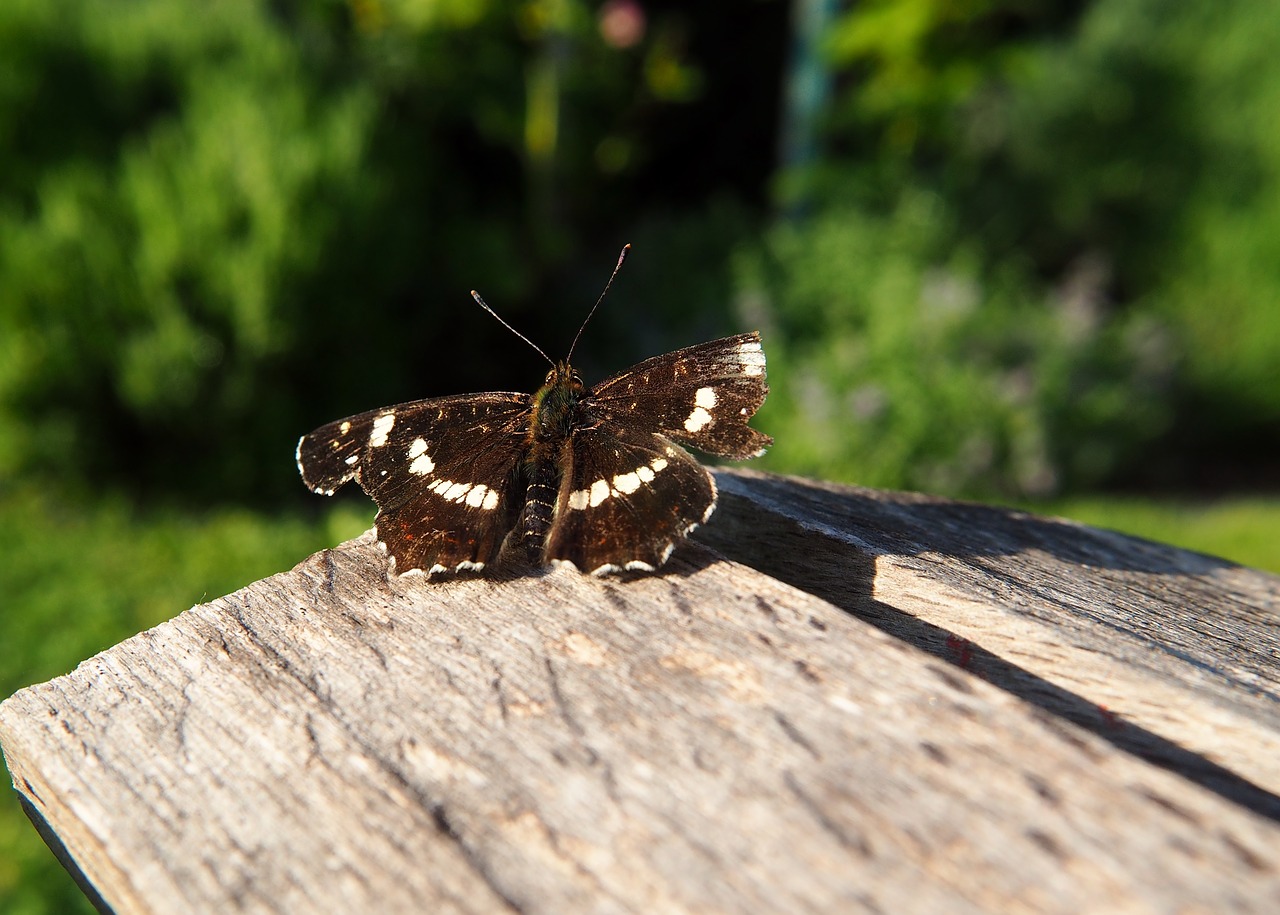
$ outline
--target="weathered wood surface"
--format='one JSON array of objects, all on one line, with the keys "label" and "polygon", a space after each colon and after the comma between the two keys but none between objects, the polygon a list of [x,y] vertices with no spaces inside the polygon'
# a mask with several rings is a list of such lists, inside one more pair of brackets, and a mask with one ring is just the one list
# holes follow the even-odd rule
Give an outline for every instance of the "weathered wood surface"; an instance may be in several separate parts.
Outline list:
[{"label": "weathered wood surface", "polygon": [[1218,559],[1069,522],[1009,510],[902,493],[888,493],[745,473],[720,474],[722,523],[701,532],[707,543],[733,549],[736,559],[834,603],[911,644],[965,667],[1039,707],[1089,728],[1132,753],[1159,762],[1280,821],[1280,578]]},{"label": "weathered wood surface", "polygon": [[443,583],[386,579],[384,559],[365,537],[186,613],[0,704],[0,738],[17,787],[56,833],[106,901],[120,912],[463,911],[1275,911],[1280,905],[1280,606],[1280,578],[1104,532],[995,509],[741,473],[718,473],[723,505],[701,538],[760,572],[690,545],[658,576],[602,581],[567,572]]}]

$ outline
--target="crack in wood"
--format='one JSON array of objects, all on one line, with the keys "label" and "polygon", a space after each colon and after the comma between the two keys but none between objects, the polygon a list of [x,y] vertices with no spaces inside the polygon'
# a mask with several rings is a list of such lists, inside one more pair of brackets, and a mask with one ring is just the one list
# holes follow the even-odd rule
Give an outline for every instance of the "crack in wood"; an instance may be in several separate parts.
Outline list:
[{"label": "crack in wood", "polygon": [[789,739],[807,752],[816,760],[821,760],[822,755],[814,746],[780,711],[774,710],[773,717],[776,722]]},{"label": "crack in wood", "polygon": [[428,809],[440,833],[454,843],[463,858],[477,875],[507,906],[511,912],[522,913],[526,911],[525,907],[507,891],[490,865],[465,839],[462,833],[453,823],[444,804],[439,801],[431,805]]},{"label": "crack in wood", "polygon": [[[409,795],[421,810],[429,814],[443,835],[453,843],[478,877],[514,912],[522,912],[523,908],[504,891],[489,865],[464,840],[447,815],[442,802],[432,798],[410,781],[403,773],[363,740],[357,732],[337,713],[330,700],[315,690],[314,678],[303,675],[292,662],[264,641],[244,617],[244,608],[237,608],[234,617],[251,642],[296,682],[311,694],[328,716],[362,752],[367,760],[391,779],[394,784]],[[315,735],[313,723],[309,722],[309,734],[313,740]]]},{"label": "crack in wood", "polygon": [[783,772],[783,780],[788,790],[817,823],[823,831],[834,838],[840,845],[866,859],[874,858],[874,852],[869,842],[859,833],[845,829],[828,815],[823,807],[802,788],[795,776],[789,769]]}]

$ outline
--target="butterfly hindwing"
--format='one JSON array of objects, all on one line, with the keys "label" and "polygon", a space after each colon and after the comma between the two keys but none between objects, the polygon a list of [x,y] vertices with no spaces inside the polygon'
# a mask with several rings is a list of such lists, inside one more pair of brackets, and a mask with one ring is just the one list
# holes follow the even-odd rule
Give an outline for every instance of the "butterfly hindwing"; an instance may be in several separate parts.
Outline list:
[{"label": "butterfly hindwing", "polygon": [[328,492],[354,478],[379,506],[375,532],[402,573],[415,569],[428,572],[481,567],[495,556],[519,509],[509,494],[522,456],[531,407],[530,396],[516,393],[492,393],[418,401],[363,414],[326,425],[302,439],[297,450],[303,479],[314,490]]},{"label": "butterfly hindwing", "polygon": [[711,454],[738,459],[758,456],[773,440],[747,424],[768,393],[764,357],[758,333],[752,332],[707,342],[648,359],[596,385],[590,397],[590,410],[606,421],[659,432],[680,443]]},{"label": "butterfly hindwing", "polygon": [[544,560],[569,560],[582,571],[596,574],[625,570],[652,570],[663,564],[677,541],[709,516],[715,505],[716,494],[712,476],[691,455],[662,435],[626,426],[604,423],[574,432],[570,443],[571,462],[561,482],[554,518],[544,550]]}]

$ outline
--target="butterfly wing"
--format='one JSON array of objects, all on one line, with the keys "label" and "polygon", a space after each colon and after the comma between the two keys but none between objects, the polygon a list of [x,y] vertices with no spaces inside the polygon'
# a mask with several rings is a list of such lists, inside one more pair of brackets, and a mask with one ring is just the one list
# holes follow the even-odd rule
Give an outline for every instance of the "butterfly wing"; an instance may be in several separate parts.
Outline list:
[{"label": "butterfly wing", "polygon": [[509,495],[522,456],[531,410],[531,397],[518,393],[491,393],[417,401],[361,414],[323,426],[300,439],[297,454],[299,470],[309,489],[329,495],[354,478],[379,506],[374,529],[401,574],[418,569],[429,573],[482,567],[496,555],[519,510]]},{"label": "butterfly wing", "polygon": [[553,521],[544,550],[544,561],[567,560],[582,571],[597,574],[625,570],[654,570],[665,562],[677,541],[710,516],[717,496],[712,476],[692,456],[660,434],[604,422],[594,427],[575,431],[570,443],[571,462],[562,480]]},{"label": "butterfly wing", "polygon": [[648,359],[602,382],[594,388],[586,404],[586,412],[606,422],[659,432],[675,441],[718,456],[741,459],[759,456],[773,441],[747,424],[767,396],[765,361],[758,332],[750,332],[700,344]]}]

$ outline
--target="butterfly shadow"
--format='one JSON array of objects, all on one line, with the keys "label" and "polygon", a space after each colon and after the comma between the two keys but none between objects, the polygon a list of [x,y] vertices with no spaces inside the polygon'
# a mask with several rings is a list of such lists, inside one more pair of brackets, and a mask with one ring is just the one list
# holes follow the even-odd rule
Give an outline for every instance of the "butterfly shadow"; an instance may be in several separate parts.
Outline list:
[{"label": "butterfly shadow", "polygon": [[[1199,753],[1125,719],[1097,703],[935,623],[885,602],[894,587],[876,589],[884,562],[962,594],[977,594],[1011,612],[1045,615],[1049,621],[1105,629],[1116,636],[1137,638],[1148,648],[1184,658],[1181,647],[1169,644],[1157,602],[1133,611],[1134,595],[1161,595],[1164,582],[1191,583],[1213,594],[1212,576],[1246,571],[1228,561],[1066,521],[1034,516],[1018,510],[842,486],[737,470],[716,473],[722,497],[714,521],[694,538],[736,560],[827,601],[875,627],[1091,733],[1127,753],[1171,771],[1247,809],[1280,823],[1280,797]],[[1271,682],[1263,670],[1274,647],[1274,616],[1260,609],[1261,645],[1242,648],[1226,660],[1206,654],[1197,667],[1214,668],[1231,684]],[[1238,618],[1241,608],[1232,604],[1223,614]],[[1209,610],[1196,621],[1209,626]],[[1276,607],[1277,587],[1269,600]],[[1255,666],[1262,678],[1249,676]]]}]

